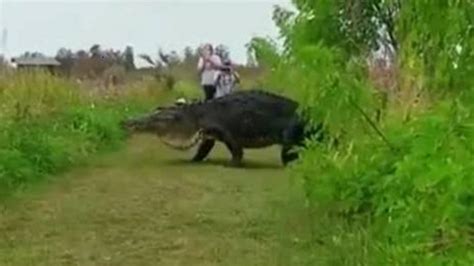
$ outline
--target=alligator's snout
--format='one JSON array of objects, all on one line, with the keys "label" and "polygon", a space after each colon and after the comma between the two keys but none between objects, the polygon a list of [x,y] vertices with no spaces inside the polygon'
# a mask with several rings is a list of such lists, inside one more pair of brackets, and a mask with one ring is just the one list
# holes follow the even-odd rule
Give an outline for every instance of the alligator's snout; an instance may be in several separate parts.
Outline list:
[{"label": "alligator's snout", "polygon": [[127,120],[123,120],[119,122],[119,126],[120,128],[124,133],[126,137],[129,137],[131,134],[130,130],[128,126],[128,122]]},{"label": "alligator's snout", "polygon": [[127,120],[123,120],[119,122],[119,125],[121,129],[125,130],[129,129],[129,121]]},{"label": "alligator's snout", "polygon": [[142,133],[149,132],[153,130],[153,123],[150,122],[148,117],[138,117],[134,118],[131,118],[122,120],[119,124],[120,128],[121,128],[129,134],[138,133]]},{"label": "alligator's snout", "polygon": [[134,130],[134,125],[133,121],[125,119],[119,122],[119,127],[125,132],[126,136],[130,136]]},{"label": "alligator's snout", "polygon": [[125,129],[126,127],[126,120],[121,120],[119,123],[120,128]]}]

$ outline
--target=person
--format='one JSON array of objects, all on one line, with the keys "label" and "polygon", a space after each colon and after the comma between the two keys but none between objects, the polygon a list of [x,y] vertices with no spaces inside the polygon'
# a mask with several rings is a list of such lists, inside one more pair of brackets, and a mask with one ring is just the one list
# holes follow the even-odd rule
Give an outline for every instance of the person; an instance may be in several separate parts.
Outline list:
[{"label": "person", "polygon": [[204,91],[205,95],[205,99],[208,100],[214,98],[216,91],[216,80],[222,67],[222,63],[219,56],[214,53],[213,48],[211,44],[206,44],[201,50],[200,56],[197,68],[201,76],[201,85]]},{"label": "person", "polygon": [[232,93],[235,88],[235,85],[240,82],[240,78],[238,74],[235,70],[232,63],[227,47],[221,44],[216,47],[215,52],[220,58],[222,63],[221,71],[219,73],[216,82],[216,91],[215,98],[221,97],[227,94]]},{"label": "person", "polygon": [[240,78],[238,74],[233,68],[230,60],[226,60],[223,64],[224,67],[223,67],[218,76],[216,82],[216,91],[215,98],[218,98],[231,93],[234,91],[236,84],[240,83]]}]

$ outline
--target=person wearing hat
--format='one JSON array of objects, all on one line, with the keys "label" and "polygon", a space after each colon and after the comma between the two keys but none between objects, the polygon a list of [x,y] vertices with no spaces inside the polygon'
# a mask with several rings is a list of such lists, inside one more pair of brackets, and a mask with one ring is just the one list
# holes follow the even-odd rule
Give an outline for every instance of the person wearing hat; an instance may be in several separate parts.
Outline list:
[{"label": "person wearing hat", "polygon": [[222,63],[222,67],[220,71],[216,80],[216,90],[215,99],[231,93],[234,91],[236,84],[240,83],[240,78],[238,74],[235,70],[231,59],[230,58],[230,54],[228,49],[225,45],[221,44],[215,47],[215,52],[220,58]]},{"label": "person wearing hat", "polygon": [[240,83],[240,78],[238,74],[233,68],[232,64],[230,60],[225,60],[223,64],[223,67],[220,72],[217,78],[216,83],[216,91],[215,98],[218,98],[226,95],[232,93],[235,89],[236,84]]}]

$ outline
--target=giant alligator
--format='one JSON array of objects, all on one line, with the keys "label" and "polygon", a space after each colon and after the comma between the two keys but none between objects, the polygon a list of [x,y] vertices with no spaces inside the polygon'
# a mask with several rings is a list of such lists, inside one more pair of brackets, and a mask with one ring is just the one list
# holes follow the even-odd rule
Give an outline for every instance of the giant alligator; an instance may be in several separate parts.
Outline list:
[{"label": "giant alligator", "polygon": [[123,121],[122,125],[129,133],[138,132],[156,134],[166,144],[177,149],[188,149],[201,142],[197,151],[192,160],[196,162],[204,160],[213,148],[216,140],[224,143],[232,155],[231,166],[240,166],[242,161],[244,148],[261,148],[277,144],[282,146],[281,159],[284,165],[296,159],[299,155],[292,148],[303,145],[306,125],[297,113],[298,103],[282,96],[258,90],[243,90],[218,98],[214,99],[164,107],[159,107],[149,114]]}]

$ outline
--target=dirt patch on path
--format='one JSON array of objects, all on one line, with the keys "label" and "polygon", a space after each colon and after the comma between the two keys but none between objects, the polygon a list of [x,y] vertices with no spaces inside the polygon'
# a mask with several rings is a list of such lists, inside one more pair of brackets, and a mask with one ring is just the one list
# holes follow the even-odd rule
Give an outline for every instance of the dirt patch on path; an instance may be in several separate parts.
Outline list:
[{"label": "dirt patch on path", "polygon": [[223,166],[230,156],[220,144],[211,155],[211,161],[193,165],[187,161],[192,154],[175,152],[161,146],[153,138],[139,137],[131,140],[126,150],[96,160],[86,167],[68,172],[41,190],[28,193],[0,208],[0,265],[40,266],[67,265],[188,265],[301,265],[298,254],[306,234],[301,202],[295,198],[285,169],[280,166],[278,149],[255,150],[246,152],[247,169],[234,169]]}]

